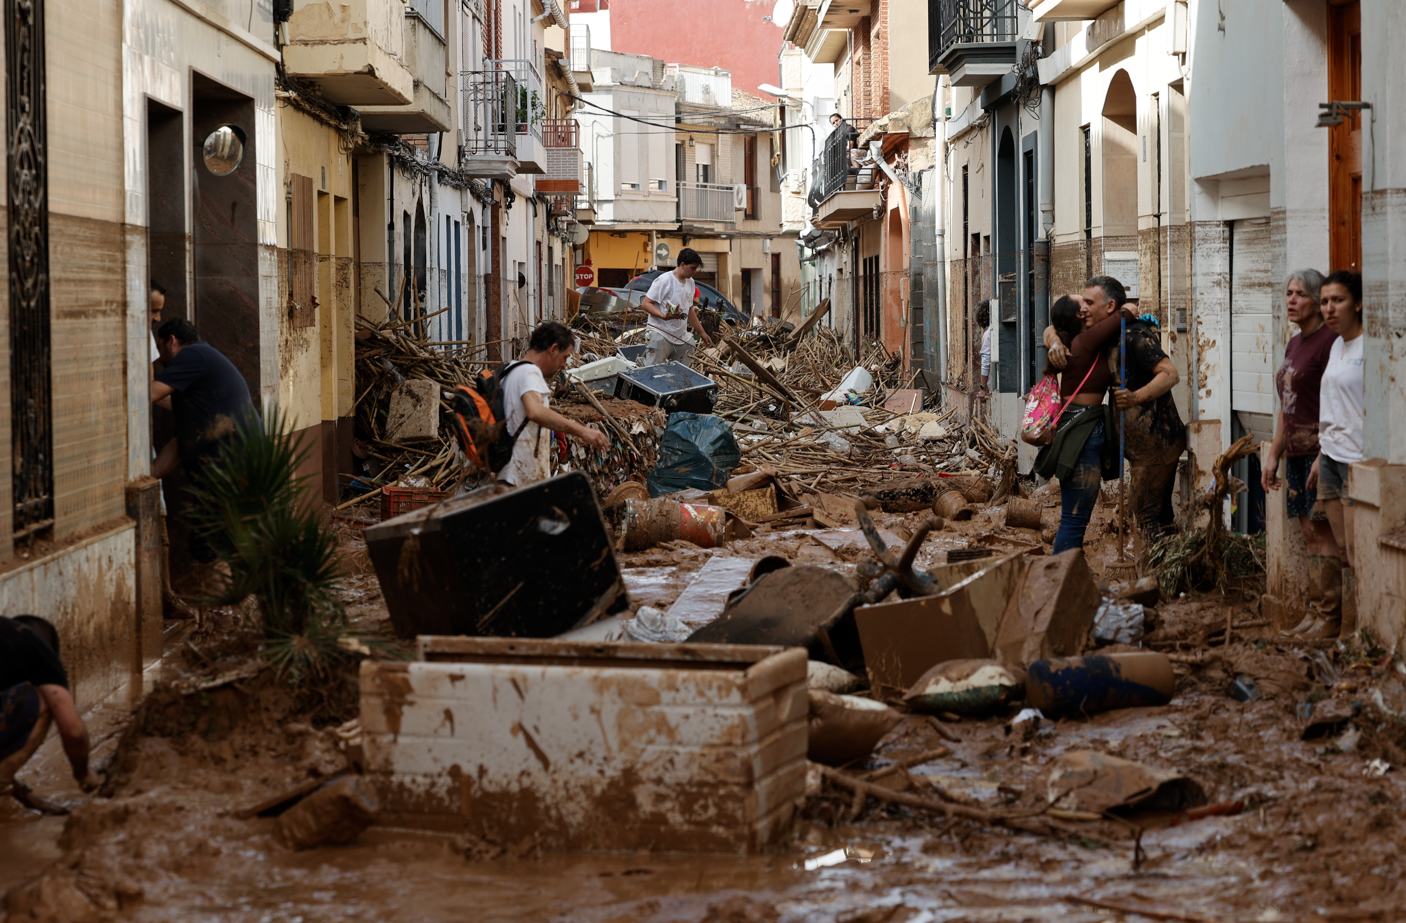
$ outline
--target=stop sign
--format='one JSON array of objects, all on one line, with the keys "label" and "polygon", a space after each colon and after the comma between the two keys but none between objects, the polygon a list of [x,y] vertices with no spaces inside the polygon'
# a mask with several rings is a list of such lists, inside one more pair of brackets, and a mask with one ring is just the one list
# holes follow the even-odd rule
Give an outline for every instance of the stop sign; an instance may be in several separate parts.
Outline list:
[{"label": "stop sign", "polygon": [[588,264],[584,264],[577,267],[575,271],[575,281],[578,287],[585,287],[590,286],[594,283],[595,277],[595,273],[592,267]]}]

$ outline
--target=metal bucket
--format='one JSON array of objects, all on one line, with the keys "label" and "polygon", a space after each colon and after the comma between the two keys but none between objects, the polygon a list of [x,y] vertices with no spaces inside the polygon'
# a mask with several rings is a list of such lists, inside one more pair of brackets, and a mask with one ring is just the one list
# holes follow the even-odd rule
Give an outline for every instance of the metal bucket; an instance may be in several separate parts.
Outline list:
[{"label": "metal bucket", "polygon": [[1006,503],[1006,512],[1005,523],[1007,527],[1040,530],[1042,525],[1043,506],[1036,501],[1012,497]]},{"label": "metal bucket", "polygon": [[946,520],[955,521],[965,521],[972,519],[973,511],[968,505],[965,497],[961,491],[953,486],[943,483],[938,489],[938,493],[933,505],[934,513]]},{"label": "metal bucket", "polygon": [[724,544],[726,537],[726,512],[723,508],[699,504],[688,504],[662,498],[654,500],[626,500],[623,521],[624,551],[637,551],[653,547],[663,542],[682,539],[704,548],[712,548]]}]

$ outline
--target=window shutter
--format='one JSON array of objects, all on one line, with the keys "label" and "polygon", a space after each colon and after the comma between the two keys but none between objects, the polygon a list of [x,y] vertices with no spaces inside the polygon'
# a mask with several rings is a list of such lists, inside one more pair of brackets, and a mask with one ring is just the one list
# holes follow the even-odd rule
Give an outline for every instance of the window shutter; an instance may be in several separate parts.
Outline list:
[{"label": "window shutter", "polygon": [[[648,146],[649,178],[657,182],[650,187],[668,191],[667,146],[671,134],[665,127],[645,127]],[[664,122],[663,118],[655,117],[655,121]]]},{"label": "window shutter", "polygon": [[[617,124],[617,137],[619,144],[618,180],[622,188],[639,188],[640,180],[638,137],[635,131],[642,127],[639,123],[624,119],[620,119]],[[636,112],[629,110],[621,110],[624,116],[636,116]]]}]

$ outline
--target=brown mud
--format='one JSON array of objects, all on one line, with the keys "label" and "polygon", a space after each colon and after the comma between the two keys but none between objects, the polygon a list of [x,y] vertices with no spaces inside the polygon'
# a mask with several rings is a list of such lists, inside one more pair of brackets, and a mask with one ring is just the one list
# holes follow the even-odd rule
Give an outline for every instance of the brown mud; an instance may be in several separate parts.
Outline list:
[{"label": "brown mud", "polygon": [[[921,719],[908,718],[886,737],[865,768],[876,770],[943,746],[950,754],[884,777],[883,785],[920,792],[933,784],[986,809],[1043,808],[1045,772],[1062,753],[1092,750],[1186,773],[1214,803],[1242,802],[1241,813],[1188,820],[1169,815],[1065,822],[1063,838],[1036,837],[869,800],[857,817],[850,796],[816,790],[785,851],[749,858],[539,854],[530,843],[497,843],[371,828],[351,844],[295,852],[280,843],[276,817],[243,818],[240,811],[290,787],[340,773],[348,761],[333,727],[315,727],[306,706],[266,671],[198,692],[162,689],[147,698],[124,733],[98,749],[111,774],[104,798],[77,794],[53,740],[20,776],[40,793],[76,806],[68,818],[41,818],[7,803],[0,815],[0,890],[8,889],[0,920],[309,923],[340,921],[708,921],[716,923],[1148,919],[1108,908],[1146,909],[1172,919],[1225,921],[1394,920],[1406,905],[1401,855],[1406,844],[1406,686],[1394,662],[1357,647],[1282,642],[1260,618],[1253,599],[1213,596],[1163,602],[1146,644],[1174,655],[1177,677],[1172,703],[1008,728],[1011,715],[949,723],[955,742]],[[679,544],[620,557],[634,604],[670,604],[710,556],[779,554],[794,563],[822,563],[851,576],[868,553],[838,530],[789,529],[707,551]],[[165,677],[190,690],[250,653],[238,613],[215,613],[189,637],[172,636]],[[1006,529],[1001,508],[986,508],[928,539],[917,564],[939,564],[944,552],[978,543],[1006,549],[1041,543],[1035,530]],[[1359,714],[1338,736],[1301,740],[1304,707],[1333,696],[1358,704]],[[374,579],[349,562],[343,590],[362,628],[386,620]],[[1092,568],[1117,557],[1110,545],[1111,511],[1101,506],[1089,531]],[[900,540],[924,517],[914,514],[875,514],[880,527]],[[1261,698],[1242,703],[1228,693],[1241,675],[1252,681]],[[1045,523],[1058,512],[1045,492]],[[357,540],[348,537],[344,554],[354,560]]]}]

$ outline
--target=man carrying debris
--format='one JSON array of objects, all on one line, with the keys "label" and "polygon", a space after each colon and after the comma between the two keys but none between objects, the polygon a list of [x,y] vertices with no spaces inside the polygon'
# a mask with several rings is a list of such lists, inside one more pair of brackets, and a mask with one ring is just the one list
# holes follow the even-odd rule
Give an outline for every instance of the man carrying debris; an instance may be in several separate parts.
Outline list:
[{"label": "man carrying debris", "polygon": [[650,366],[676,361],[689,365],[694,347],[693,342],[688,332],[690,325],[707,345],[712,346],[712,341],[702,326],[693,307],[697,287],[691,280],[702,263],[701,256],[691,248],[685,248],[680,251],[676,268],[671,272],[660,274],[651,285],[641,304],[650,317],[647,323],[647,361]]},{"label": "man carrying debris", "polygon": [[[1130,467],[1131,507],[1137,527],[1149,543],[1175,529],[1172,495],[1178,462],[1187,445],[1186,430],[1170,390],[1179,382],[1179,373],[1162,348],[1157,322],[1147,314],[1126,324],[1126,379],[1123,388],[1114,391],[1115,404],[1126,418],[1125,455]],[[1127,300],[1123,285],[1107,275],[1089,278],[1082,297],[1086,328],[1117,312]],[[1050,327],[1044,335],[1051,365],[1062,370],[1068,360],[1068,352]],[[1110,347],[1108,361],[1116,368],[1119,357],[1118,346]]]},{"label": "man carrying debris", "polygon": [[[160,480],[170,473],[181,464],[193,484],[198,484],[206,466],[216,459],[220,450],[233,434],[239,418],[254,411],[247,384],[240,373],[229,360],[207,343],[200,341],[196,327],[187,320],[176,318],[164,322],[155,334],[164,366],[152,385],[152,403],[171,408],[174,412],[176,436],[162,449],[152,467],[152,475]],[[193,530],[189,551],[200,563],[212,563],[216,556],[214,549]]]},{"label": "man carrying debris", "polygon": [[56,629],[46,620],[30,614],[11,618],[0,617],[0,793],[11,792],[17,772],[33,755],[44,740],[51,724],[57,727],[75,779],[85,791],[92,791],[101,784],[101,778],[89,768],[89,734],[75,706],[65,668],[59,658],[59,641]]},{"label": "man carrying debris", "polygon": [[552,391],[546,382],[563,372],[575,348],[575,337],[569,329],[560,323],[554,321],[541,324],[531,334],[527,351],[520,362],[509,365],[502,373],[503,403],[507,432],[515,435],[511,460],[498,474],[499,482],[516,488],[544,480],[549,476],[552,439],[547,432],[562,432],[579,439],[599,450],[607,450],[610,441],[604,433],[570,420],[549,408],[548,404]]}]

